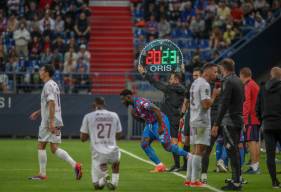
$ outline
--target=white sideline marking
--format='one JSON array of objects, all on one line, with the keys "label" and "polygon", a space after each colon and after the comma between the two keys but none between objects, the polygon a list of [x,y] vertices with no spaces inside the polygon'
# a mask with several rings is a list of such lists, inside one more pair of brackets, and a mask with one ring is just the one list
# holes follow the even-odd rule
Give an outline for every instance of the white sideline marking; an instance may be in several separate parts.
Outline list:
[{"label": "white sideline marking", "polygon": [[[121,152],[130,156],[136,159],[146,163],[155,166],[153,165],[155,164],[150,161],[144,159],[130,152],[120,148],[120,150]],[[204,186],[212,191],[217,192],[224,192],[207,184]],[[175,172],[170,172],[173,174],[180,177],[185,179],[186,177],[185,175]]]}]

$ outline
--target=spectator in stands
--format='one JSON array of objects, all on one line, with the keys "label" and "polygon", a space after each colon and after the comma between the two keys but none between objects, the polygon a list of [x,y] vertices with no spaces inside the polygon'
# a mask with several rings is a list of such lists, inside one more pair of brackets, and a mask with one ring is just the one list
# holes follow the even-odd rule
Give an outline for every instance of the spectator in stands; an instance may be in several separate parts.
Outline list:
[{"label": "spectator in stands", "polygon": [[84,44],[80,45],[80,49],[78,54],[78,58],[83,60],[83,63],[87,64],[89,67],[90,61],[90,57],[91,57],[90,53],[86,50],[86,46],[87,45]]},{"label": "spectator in stands", "polygon": [[76,94],[78,91],[78,89],[87,89],[88,93],[92,92],[91,91],[89,76],[89,65],[86,63],[84,63],[82,58],[79,58],[77,64],[76,69],[76,73],[79,73],[75,76],[74,91]]},{"label": "spectator in stands", "polygon": [[7,20],[4,15],[4,12],[1,8],[0,11],[0,33],[1,35],[4,31],[5,33],[5,31],[7,27]]},{"label": "spectator in stands", "polygon": [[24,20],[22,20],[19,24],[19,25],[18,29],[14,32],[13,37],[15,41],[17,55],[24,56],[26,59],[28,56],[28,44],[30,40],[30,34],[28,30],[27,30],[25,25],[26,25]]},{"label": "spectator in stands", "polygon": [[36,2],[32,1],[30,1],[27,7],[28,9],[25,13],[25,18],[29,21],[33,20],[35,15],[38,15],[38,12]]},{"label": "spectator in stands", "polygon": [[45,16],[40,20],[39,25],[40,23],[40,28],[41,32],[43,32],[47,30],[54,30],[55,26],[55,22],[51,17],[51,15],[50,10],[46,10],[45,12]]},{"label": "spectator in stands", "polygon": [[235,33],[231,25],[227,25],[226,28],[226,30],[223,35],[224,42],[225,42],[228,47],[232,42],[235,37]]},{"label": "spectator in stands", "polygon": [[234,1],[232,3],[231,15],[233,19],[233,22],[237,24],[240,24],[242,22],[243,16],[243,11],[241,7],[242,6],[239,6],[238,2]]},{"label": "spectator in stands", "polygon": [[33,36],[35,37],[32,37],[32,41],[29,44],[29,51],[30,59],[34,59],[38,60],[40,59],[40,55],[42,48],[42,46],[40,40],[37,36]]},{"label": "spectator in stands", "polygon": [[66,54],[65,52],[65,56],[64,60],[65,58],[64,67],[64,73],[71,73],[75,72],[76,68],[77,60],[77,55],[74,50],[73,48],[69,48],[69,50]]},{"label": "spectator in stands", "polygon": [[7,93],[8,91],[8,78],[7,74],[4,73],[5,71],[6,70],[2,67],[0,67],[0,93]]},{"label": "spectator in stands", "polygon": [[224,21],[225,20],[231,15],[231,11],[230,9],[226,4],[224,0],[221,0],[219,3],[218,9],[217,11],[217,15],[218,15],[220,19]]},{"label": "spectator in stands", "polygon": [[75,25],[74,21],[70,15],[66,15],[65,20],[64,31],[67,38],[71,38],[69,37],[73,36],[74,32],[73,33],[74,29],[74,25]]},{"label": "spectator in stands", "polygon": [[53,1],[54,0],[39,0],[39,8],[40,10],[44,10],[49,9]]},{"label": "spectator in stands", "polygon": [[75,25],[74,28],[76,35],[77,38],[81,41],[82,38],[87,40],[88,42],[89,38],[90,26],[89,26],[87,18],[85,13],[83,12],[81,12],[79,16],[79,19],[77,20]]},{"label": "spectator in stands", "polygon": [[249,15],[245,17],[243,22],[244,26],[250,27],[254,27],[255,25],[255,13],[253,10]]},{"label": "spectator in stands", "polygon": [[217,49],[220,45],[220,44],[223,40],[223,36],[221,30],[218,28],[214,28],[212,33],[210,37],[210,41],[209,44],[212,49]]},{"label": "spectator in stands", "polygon": [[158,24],[155,19],[155,17],[153,14],[151,17],[150,15],[150,19],[151,20],[147,21],[146,25],[146,29],[147,33],[149,36],[152,35],[156,37],[158,36]]},{"label": "spectator in stands", "polygon": [[255,24],[254,24],[256,29],[263,30],[261,29],[265,28],[266,24],[264,19],[262,18],[260,14],[256,14],[255,20]]},{"label": "spectator in stands", "polygon": [[51,53],[50,48],[51,47],[47,47],[43,50],[45,51],[41,54],[41,58],[40,63],[42,67],[43,65],[52,63],[53,54]]},{"label": "spectator in stands", "polygon": [[173,23],[175,22],[178,21],[178,18],[179,20],[181,16],[180,5],[180,4],[176,2],[175,1],[172,5],[171,7],[170,5],[169,18],[172,24]]},{"label": "spectator in stands", "polygon": [[4,60],[4,46],[3,41],[2,34],[0,34],[0,60]]},{"label": "spectator in stands", "polygon": [[55,25],[55,33],[61,35],[63,34],[64,30],[64,20],[62,19],[62,15],[58,13],[56,14]]},{"label": "spectator in stands", "polygon": [[74,36],[73,36],[69,38],[67,42],[67,50],[70,50],[68,49],[72,48],[76,51],[75,52],[79,50],[79,47],[78,47]]},{"label": "spectator in stands", "polygon": [[201,14],[197,14],[196,16],[191,19],[190,29],[194,35],[195,37],[200,38],[204,37],[205,26],[205,22],[202,17]]},{"label": "spectator in stands", "polygon": [[161,17],[158,27],[159,34],[159,38],[163,38],[167,37],[170,33],[171,31],[171,27],[169,22],[163,17]]},{"label": "spectator in stands", "polygon": [[64,54],[66,50],[66,49],[63,38],[62,39],[62,35],[58,34],[57,34],[56,38],[52,45],[52,48],[53,50],[57,49],[60,54]]},{"label": "spectator in stands", "polygon": [[8,72],[16,72],[16,68],[18,63],[18,59],[14,54],[13,56],[9,56],[8,59],[7,64],[6,62],[6,67],[5,71]]},{"label": "spectator in stands", "polygon": [[20,1],[21,0],[8,0],[7,2],[7,6],[10,12],[13,12],[18,14],[19,13]]},{"label": "spectator in stands", "polygon": [[195,11],[192,7],[192,5],[191,1],[186,1],[188,2],[185,2],[183,11],[181,13],[181,22],[190,22],[190,21],[193,16],[195,16]]},{"label": "spectator in stands", "polygon": [[206,11],[210,12],[214,14],[218,13],[217,12],[217,10],[218,6],[216,4],[214,0],[209,0],[208,3],[207,8],[206,6]]},{"label": "spectator in stands", "polygon": [[17,21],[16,13],[12,12],[8,20],[7,25],[7,32],[13,33],[16,29],[18,24],[18,19]]}]

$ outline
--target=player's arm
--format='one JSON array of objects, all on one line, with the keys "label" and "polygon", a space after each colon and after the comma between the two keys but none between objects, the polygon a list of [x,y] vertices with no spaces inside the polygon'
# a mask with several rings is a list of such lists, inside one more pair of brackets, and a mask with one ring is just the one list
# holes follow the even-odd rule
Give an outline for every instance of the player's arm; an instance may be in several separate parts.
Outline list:
[{"label": "player's arm", "polygon": [[55,119],[55,104],[54,100],[49,100],[47,104],[48,104],[49,114],[49,127],[51,131],[54,131],[55,127],[54,121]]},{"label": "player's arm", "polygon": [[202,109],[208,110],[213,104],[215,100],[219,94],[220,93],[220,89],[218,89],[214,88],[212,94],[211,98],[209,94],[210,89],[207,87],[203,86],[200,90],[200,94],[202,98],[201,103],[202,107],[204,108]]},{"label": "player's arm", "polygon": [[84,116],[80,130],[80,140],[83,142],[87,141],[89,138],[89,129],[87,116],[88,115]]},{"label": "player's arm", "polygon": [[89,138],[89,135],[86,133],[84,133],[80,132],[80,138],[82,142],[86,142]]},{"label": "player's arm", "polygon": [[30,118],[30,119],[34,121],[35,120],[39,117],[41,113],[41,109],[37,110],[31,113]]},{"label": "player's arm", "polygon": [[118,115],[116,113],[116,139],[119,140],[122,138],[122,127],[121,122]]},{"label": "player's arm", "polygon": [[163,129],[164,126],[161,113],[160,109],[155,105],[153,104],[151,104],[151,109],[156,115],[157,120],[158,124],[158,132],[160,136],[162,134],[164,130]]}]

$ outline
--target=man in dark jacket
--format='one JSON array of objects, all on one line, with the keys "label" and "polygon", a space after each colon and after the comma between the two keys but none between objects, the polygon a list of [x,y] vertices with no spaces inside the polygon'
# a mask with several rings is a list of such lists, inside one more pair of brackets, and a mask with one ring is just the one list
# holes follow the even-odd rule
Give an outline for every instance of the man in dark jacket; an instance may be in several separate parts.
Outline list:
[{"label": "man in dark jacket", "polygon": [[276,146],[277,142],[281,143],[281,68],[277,67],[273,67],[271,71],[271,80],[267,81],[264,88],[261,88],[260,93],[257,104],[257,114],[259,114],[262,121],[266,148],[267,160],[267,164],[268,170],[270,174],[273,188],[281,188],[280,182],[278,180],[276,176],[276,171],[275,154]]},{"label": "man in dark jacket", "polygon": [[241,185],[240,181],[241,171],[240,156],[238,146],[243,125],[243,119],[242,115],[244,98],[244,90],[242,82],[239,78],[235,73],[235,62],[231,59],[225,59],[220,63],[221,69],[224,79],[222,87],[222,91],[220,101],[220,105],[218,111],[217,118],[214,123],[212,130],[212,134],[214,137],[217,136],[219,127],[223,128],[222,129],[224,144],[228,152],[231,162],[232,177],[232,181],[222,188],[223,191],[234,190],[238,191],[241,190]]},{"label": "man in dark jacket", "polygon": [[[154,87],[158,89],[164,93],[164,100],[161,105],[161,111],[166,114],[170,122],[170,126],[171,128],[170,130],[172,144],[177,144],[178,142],[178,133],[179,125],[181,114],[181,106],[183,102],[185,94],[185,88],[181,83],[181,74],[176,73],[172,73],[169,78],[167,83],[160,81],[155,80],[152,76],[153,75],[148,74],[142,66],[138,66],[138,70],[141,75],[143,75],[144,79],[149,81]],[[180,161],[179,156],[173,153],[174,161],[175,164],[171,167],[169,171],[179,171],[180,167]]]}]

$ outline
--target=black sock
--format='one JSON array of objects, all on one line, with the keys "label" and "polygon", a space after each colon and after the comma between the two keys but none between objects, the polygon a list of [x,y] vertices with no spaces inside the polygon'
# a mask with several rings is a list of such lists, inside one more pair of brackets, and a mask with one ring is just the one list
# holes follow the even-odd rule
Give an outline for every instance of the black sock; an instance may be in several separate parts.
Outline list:
[{"label": "black sock", "polygon": [[178,169],[180,166],[180,160],[179,155],[178,155],[174,153],[173,152],[174,164]]}]

